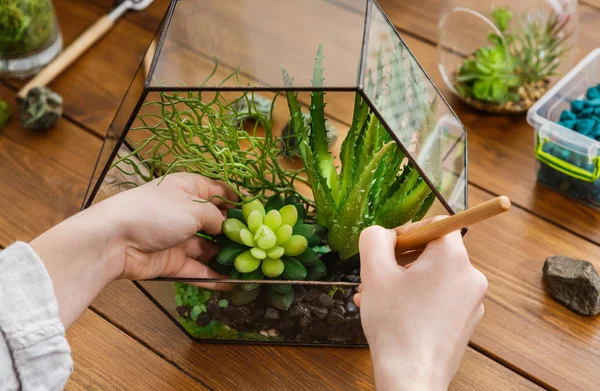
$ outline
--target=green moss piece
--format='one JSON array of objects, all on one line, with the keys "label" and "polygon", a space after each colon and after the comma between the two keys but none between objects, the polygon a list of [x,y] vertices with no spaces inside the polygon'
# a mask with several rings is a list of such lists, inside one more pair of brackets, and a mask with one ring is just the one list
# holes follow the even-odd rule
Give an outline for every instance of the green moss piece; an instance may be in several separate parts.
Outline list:
[{"label": "green moss piece", "polygon": [[10,106],[7,101],[3,100],[0,97],[0,128],[2,128],[8,121],[12,115],[12,110]]},{"label": "green moss piece", "polygon": [[283,337],[280,336],[274,337],[265,336],[257,332],[242,332],[228,326],[227,326],[220,321],[214,320],[205,326],[198,326],[193,320],[181,318],[180,316],[179,321],[186,330],[196,339],[213,340],[228,340],[233,341],[237,340],[277,342],[283,341]]},{"label": "green moss piece", "polygon": [[344,292],[344,289],[338,286],[333,286],[331,290],[328,293],[328,294],[333,300],[333,296],[335,295],[335,292],[339,291]]},{"label": "green moss piece", "polygon": [[51,1],[47,0],[0,0],[0,55],[6,57],[18,56],[30,53],[40,49],[47,45],[56,35],[57,29],[55,16]]}]

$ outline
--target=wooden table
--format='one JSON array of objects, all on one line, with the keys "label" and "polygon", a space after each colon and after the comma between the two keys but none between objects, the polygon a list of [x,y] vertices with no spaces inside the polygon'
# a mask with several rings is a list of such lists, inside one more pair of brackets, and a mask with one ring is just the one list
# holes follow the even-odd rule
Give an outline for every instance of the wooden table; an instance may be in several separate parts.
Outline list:
[{"label": "wooden table", "polygon": [[[470,161],[469,196],[472,205],[501,194],[509,195],[516,205],[510,213],[472,228],[465,239],[473,262],[489,278],[490,286],[485,302],[486,314],[473,337],[452,389],[598,389],[600,376],[600,319],[578,316],[548,298],[541,283],[541,266],[549,255],[562,254],[589,260],[600,268],[600,214],[536,184],[532,129],[523,117],[481,116],[454,99],[443,85],[436,66],[435,43],[440,0],[381,0],[382,6],[418,58],[468,128]],[[128,281],[112,283],[68,332],[76,367],[67,388],[89,390],[166,389],[373,389],[370,358],[367,349],[304,348],[199,344],[188,339]],[[168,0],[157,0],[146,12],[129,14],[99,43],[50,85],[65,98],[65,114],[54,130],[42,134],[21,129],[15,117],[0,133],[0,246],[6,246],[16,240],[29,240],[79,209],[105,132],[166,8]],[[112,6],[111,0],[54,0],[66,45]],[[600,0],[586,0],[581,2],[581,31],[577,59],[600,43],[595,37],[600,16]],[[0,84],[0,96],[12,101],[21,82],[7,81]]]}]

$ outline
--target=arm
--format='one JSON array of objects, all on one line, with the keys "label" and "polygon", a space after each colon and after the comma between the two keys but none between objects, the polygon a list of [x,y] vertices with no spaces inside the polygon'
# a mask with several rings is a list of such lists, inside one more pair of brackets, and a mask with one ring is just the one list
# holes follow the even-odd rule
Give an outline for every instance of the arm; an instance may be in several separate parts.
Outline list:
[{"label": "arm", "polygon": [[80,315],[107,284],[118,278],[147,279],[161,276],[184,277],[209,277],[218,275],[202,263],[217,251],[213,244],[194,235],[200,230],[212,233],[220,233],[225,203],[217,199],[210,202],[196,202],[216,196],[233,198],[234,194],[227,187],[198,175],[180,173],[169,175],[158,186],[158,180],[108,199],[72,217],[36,238],[30,244],[16,243],[0,253],[0,374],[0,388],[9,390],[28,389],[62,389],[72,370],[72,361],[64,332]]},{"label": "arm", "polygon": [[[361,272],[362,284],[354,301],[360,306],[363,326],[371,351],[377,390],[446,390],[457,371],[470,337],[481,319],[484,311],[482,301],[487,289],[487,279],[470,262],[459,232],[453,233],[441,239],[431,242],[420,255],[397,259],[394,250],[397,234],[412,227],[401,228],[396,232],[375,226],[367,229],[360,236]],[[410,263],[408,269],[398,265]]]},{"label": "arm", "polygon": [[197,202],[216,196],[235,199],[235,194],[224,185],[195,174],[179,173],[166,176],[160,183],[158,179],[137,188],[118,194],[87,209],[52,228],[31,242],[31,246],[44,262],[53,283],[61,320],[67,329],[78,318],[105,286],[115,279],[149,279],[157,277],[218,277],[219,275],[204,265],[217,250],[214,244],[194,235],[201,229],[213,235],[221,231],[224,209],[229,205],[217,197],[208,202]]}]

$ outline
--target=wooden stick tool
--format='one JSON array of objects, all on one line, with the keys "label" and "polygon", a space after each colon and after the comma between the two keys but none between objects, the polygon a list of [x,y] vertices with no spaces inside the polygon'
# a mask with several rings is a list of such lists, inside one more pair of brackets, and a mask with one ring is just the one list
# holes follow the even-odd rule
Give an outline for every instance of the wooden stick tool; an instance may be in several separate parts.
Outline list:
[{"label": "wooden stick tool", "polygon": [[403,234],[397,236],[396,254],[401,254],[408,251],[422,248],[429,242],[440,238],[450,233],[479,222],[509,210],[511,205],[509,198],[505,196],[500,196],[469,209],[438,221],[427,224]]}]

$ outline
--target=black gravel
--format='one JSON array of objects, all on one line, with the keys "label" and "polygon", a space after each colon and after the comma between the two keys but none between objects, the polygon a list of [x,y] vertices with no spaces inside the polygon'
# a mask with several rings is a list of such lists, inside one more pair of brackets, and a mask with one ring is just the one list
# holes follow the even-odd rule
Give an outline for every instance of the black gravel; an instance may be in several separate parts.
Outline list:
[{"label": "black gravel", "polygon": [[[361,327],[359,310],[353,302],[353,297],[357,287],[340,287],[330,296],[331,286],[305,286],[295,285],[294,290],[295,296],[291,306],[286,312],[271,306],[263,293],[254,301],[244,306],[233,306],[230,300],[224,309],[219,304],[219,299],[229,299],[229,293],[217,292],[209,301],[206,307],[207,311],[199,315],[195,323],[200,326],[206,326],[212,320],[219,320],[228,326],[241,331],[252,331],[271,336],[280,336],[288,342],[312,343],[316,342],[359,343],[367,343]],[[339,280],[345,281],[360,282],[359,272],[354,270],[353,274],[340,275]],[[179,315],[186,318],[190,318],[190,308],[181,306],[176,308]]]}]

